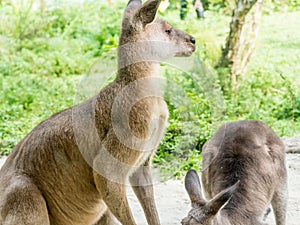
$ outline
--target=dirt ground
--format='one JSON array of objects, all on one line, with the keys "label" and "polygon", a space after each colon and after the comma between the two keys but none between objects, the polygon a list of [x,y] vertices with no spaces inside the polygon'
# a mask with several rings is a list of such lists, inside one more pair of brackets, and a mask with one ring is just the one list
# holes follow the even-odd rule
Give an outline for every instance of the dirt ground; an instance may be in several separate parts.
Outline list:
[{"label": "dirt ground", "polygon": [[[162,225],[173,225],[180,224],[181,219],[185,217],[190,208],[190,201],[188,196],[185,190],[182,180],[169,180],[164,183],[156,181],[154,186],[155,190],[156,201]],[[287,154],[287,160],[289,180],[289,200],[287,220],[287,225],[300,225],[300,154]],[[147,225],[142,209],[130,187],[128,189],[128,196],[133,213],[135,218],[138,225]],[[268,221],[269,225],[275,225],[274,217],[271,212],[268,217]],[[3,163],[5,159],[0,157],[0,168]]]}]

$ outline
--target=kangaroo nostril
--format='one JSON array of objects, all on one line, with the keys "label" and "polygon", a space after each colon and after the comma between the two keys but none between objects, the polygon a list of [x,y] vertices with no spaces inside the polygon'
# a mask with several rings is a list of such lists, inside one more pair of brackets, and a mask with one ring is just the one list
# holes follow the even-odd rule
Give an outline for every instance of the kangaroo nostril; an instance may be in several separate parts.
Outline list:
[{"label": "kangaroo nostril", "polygon": [[196,42],[195,38],[191,36],[190,38],[190,42],[194,44],[196,43]]}]

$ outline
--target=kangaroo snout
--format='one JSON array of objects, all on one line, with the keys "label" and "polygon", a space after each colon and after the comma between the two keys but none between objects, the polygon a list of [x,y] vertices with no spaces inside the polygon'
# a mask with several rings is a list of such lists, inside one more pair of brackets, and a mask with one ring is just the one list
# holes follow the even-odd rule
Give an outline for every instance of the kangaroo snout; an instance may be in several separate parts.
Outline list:
[{"label": "kangaroo snout", "polygon": [[190,41],[192,44],[196,44],[196,41],[194,37],[192,36],[190,36]]},{"label": "kangaroo snout", "polygon": [[177,51],[175,55],[177,57],[183,57],[190,56],[195,52],[196,48],[196,42],[195,38],[187,33],[182,33],[181,40],[183,41],[178,41],[177,43],[177,47],[178,47]]}]

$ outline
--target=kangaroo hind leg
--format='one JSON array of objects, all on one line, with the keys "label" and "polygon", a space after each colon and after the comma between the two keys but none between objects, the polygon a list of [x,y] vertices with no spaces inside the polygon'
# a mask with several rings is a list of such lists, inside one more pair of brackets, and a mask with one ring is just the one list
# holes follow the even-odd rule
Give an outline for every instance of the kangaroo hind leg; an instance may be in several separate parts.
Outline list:
[{"label": "kangaroo hind leg", "polygon": [[47,207],[46,202],[42,194],[36,186],[26,177],[20,177],[13,177],[10,183],[4,190],[1,194],[0,199],[1,204],[0,207],[0,224],[3,225],[50,225]]},{"label": "kangaroo hind leg", "polygon": [[286,223],[287,206],[288,192],[287,188],[287,184],[284,182],[278,190],[276,190],[273,196],[271,204],[274,212],[276,221],[276,225],[285,225]]},{"label": "kangaroo hind leg", "polygon": [[119,221],[118,221],[110,211],[108,208],[106,211],[100,219],[95,225],[120,225]]}]

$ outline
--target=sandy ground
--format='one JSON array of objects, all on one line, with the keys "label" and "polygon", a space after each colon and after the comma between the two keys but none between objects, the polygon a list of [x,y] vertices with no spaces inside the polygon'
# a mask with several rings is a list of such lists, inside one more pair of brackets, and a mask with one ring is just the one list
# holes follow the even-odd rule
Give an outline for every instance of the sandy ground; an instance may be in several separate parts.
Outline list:
[{"label": "sandy ground", "polygon": [[[190,201],[188,196],[185,190],[182,180],[169,180],[164,183],[157,181],[154,186],[155,190],[156,201],[162,225],[173,225],[180,224],[181,219],[185,217],[190,208]],[[287,225],[300,225],[300,154],[287,154],[287,159],[289,179],[289,200],[287,220]],[[135,218],[138,225],[145,225],[147,224],[142,210],[131,188],[128,188],[128,196],[133,213]],[[275,225],[273,213],[268,215],[268,223],[271,225]],[[0,168],[3,163],[5,159],[0,157]]]}]

